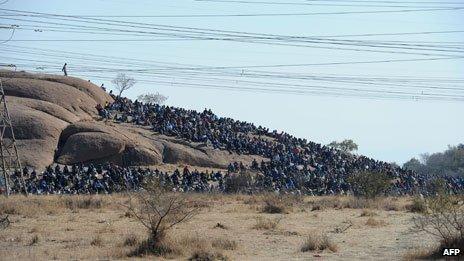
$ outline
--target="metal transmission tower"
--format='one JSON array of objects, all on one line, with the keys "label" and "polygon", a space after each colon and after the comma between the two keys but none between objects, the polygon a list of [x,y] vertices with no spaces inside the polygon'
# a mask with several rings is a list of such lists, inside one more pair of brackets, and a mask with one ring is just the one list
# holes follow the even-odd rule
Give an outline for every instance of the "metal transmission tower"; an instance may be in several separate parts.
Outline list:
[{"label": "metal transmission tower", "polygon": [[13,130],[11,120],[6,103],[2,80],[0,78],[0,154],[1,160],[0,165],[3,176],[3,181],[5,189],[6,196],[10,195],[11,189],[11,179],[12,175],[16,180],[12,180],[15,182],[19,182],[19,186],[21,187],[25,194],[27,194],[24,178],[22,174],[22,170],[17,148],[16,141]]}]

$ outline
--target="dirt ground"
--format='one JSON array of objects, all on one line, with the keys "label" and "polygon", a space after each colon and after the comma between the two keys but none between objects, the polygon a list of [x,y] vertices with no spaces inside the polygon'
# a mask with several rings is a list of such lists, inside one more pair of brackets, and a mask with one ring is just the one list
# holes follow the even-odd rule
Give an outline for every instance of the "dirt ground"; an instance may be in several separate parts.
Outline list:
[{"label": "dirt ground", "polygon": [[[415,214],[406,210],[411,198],[390,198],[368,203],[347,197],[307,197],[302,201],[288,203],[285,213],[269,214],[262,211],[262,196],[229,195],[202,195],[192,194],[191,197],[199,201],[203,207],[200,213],[187,223],[183,223],[171,230],[168,236],[184,248],[181,254],[167,258],[178,260],[187,260],[199,248],[206,248],[219,253],[229,260],[403,260],[407,254],[432,246],[436,241],[429,236],[412,232],[412,218]],[[11,224],[6,228],[0,228],[0,260],[53,260],[85,259],[89,260],[114,259],[130,259],[128,255],[134,247],[128,243],[128,238],[144,239],[147,233],[144,227],[136,220],[128,215],[123,205],[128,199],[122,195],[105,196],[31,196],[27,198],[20,196],[0,199],[0,216],[8,215]],[[301,247],[310,234],[326,233],[336,250],[312,251],[302,252]],[[272,222],[276,227],[257,226],[258,220]],[[164,259],[160,257],[144,256],[139,259]]]}]

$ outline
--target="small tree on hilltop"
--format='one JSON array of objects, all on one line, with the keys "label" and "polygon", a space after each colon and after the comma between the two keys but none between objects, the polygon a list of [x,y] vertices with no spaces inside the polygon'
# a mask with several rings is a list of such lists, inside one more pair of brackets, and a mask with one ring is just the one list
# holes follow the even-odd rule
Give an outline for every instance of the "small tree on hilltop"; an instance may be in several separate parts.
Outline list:
[{"label": "small tree on hilltop", "polygon": [[330,147],[332,147],[340,150],[346,153],[352,153],[358,150],[358,146],[354,141],[350,139],[347,139],[340,142],[334,141],[327,145]]},{"label": "small tree on hilltop", "polygon": [[148,238],[139,245],[132,254],[137,255],[152,254],[159,255],[168,254],[176,251],[168,246],[165,241],[166,233],[178,224],[188,221],[197,214],[199,209],[197,205],[187,199],[186,194],[174,193],[161,186],[158,179],[150,179],[144,186],[144,190],[129,195],[129,204],[125,205],[130,215],[134,217],[138,221],[148,230]]},{"label": "small tree on hilltop", "polygon": [[157,92],[155,93],[148,93],[140,95],[136,98],[140,101],[144,103],[157,104],[162,104],[169,98]]},{"label": "small tree on hilltop", "polygon": [[379,172],[373,172],[366,171],[360,172],[354,174],[348,178],[348,183],[351,185],[354,195],[369,198],[374,198],[383,195],[387,192],[391,185],[389,177],[385,173]]},{"label": "small tree on hilltop", "polygon": [[116,77],[112,80],[112,83],[115,84],[116,88],[116,89],[119,93],[119,96],[121,96],[124,91],[129,89],[133,87],[135,85],[136,81],[134,78],[130,77],[123,73],[118,73]]}]

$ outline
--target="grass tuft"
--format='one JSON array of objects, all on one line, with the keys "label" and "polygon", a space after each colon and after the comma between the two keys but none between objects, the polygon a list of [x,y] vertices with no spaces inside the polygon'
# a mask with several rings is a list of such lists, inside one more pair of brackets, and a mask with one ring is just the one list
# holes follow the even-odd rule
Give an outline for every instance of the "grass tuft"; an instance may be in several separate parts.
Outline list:
[{"label": "grass tuft", "polygon": [[237,244],[236,241],[224,238],[219,238],[212,241],[212,247],[219,249],[226,250],[234,250],[237,248]]},{"label": "grass tuft", "polygon": [[253,227],[254,229],[261,230],[273,230],[277,228],[282,218],[269,218],[257,217],[256,219],[256,223]]},{"label": "grass tuft", "polygon": [[383,220],[379,220],[372,217],[368,217],[370,218],[367,220],[365,224],[368,226],[373,227],[378,227],[385,226],[388,224]]},{"label": "grass tuft", "polygon": [[338,246],[330,240],[326,233],[316,232],[311,234],[306,238],[306,239],[301,247],[301,251],[303,252],[314,251],[322,251],[327,249],[333,252],[337,252],[338,250]]}]

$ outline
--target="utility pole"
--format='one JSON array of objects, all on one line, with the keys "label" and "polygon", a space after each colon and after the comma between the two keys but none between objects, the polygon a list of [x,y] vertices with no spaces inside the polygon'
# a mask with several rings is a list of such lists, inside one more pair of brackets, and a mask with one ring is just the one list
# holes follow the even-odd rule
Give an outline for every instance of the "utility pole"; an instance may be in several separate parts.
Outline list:
[{"label": "utility pole", "polygon": [[22,173],[22,169],[16,144],[16,140],[14,134],[10,116],[9,114],[4,92],[2,80],[0,78],[0,155],[1,159],[0,164],[0,170],[3,175],[3,181],[5,189],[5,195],[9,196],[11,192],[11,188],[12,182],[11,178],[14,174],[14,178],[20,180],[12,180],[20,183],[18,184],[27,196],[27,191],[25,181]]}]

